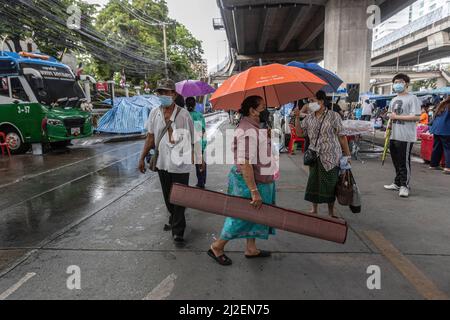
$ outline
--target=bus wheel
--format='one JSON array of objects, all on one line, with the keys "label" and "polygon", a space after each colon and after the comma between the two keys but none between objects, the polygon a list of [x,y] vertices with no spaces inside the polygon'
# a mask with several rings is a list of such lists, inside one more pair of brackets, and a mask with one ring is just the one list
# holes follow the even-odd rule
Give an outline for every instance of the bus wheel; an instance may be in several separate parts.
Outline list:
[{"label": "bus wheel", "polygon": [[23,142],[21,138],[19,133],[15,129],[7,127],[5,131],[6,136],[6,140],[9,144],[10,149],[12,154],[22,154],[27,152],[30,148],[30,144],[26,143]]}]

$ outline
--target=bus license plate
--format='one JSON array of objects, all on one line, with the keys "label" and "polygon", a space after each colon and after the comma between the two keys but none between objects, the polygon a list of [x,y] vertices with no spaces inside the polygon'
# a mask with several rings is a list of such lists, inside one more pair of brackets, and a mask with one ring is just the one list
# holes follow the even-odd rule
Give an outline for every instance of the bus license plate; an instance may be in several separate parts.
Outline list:
[{"label": "bus license plate", "polygon": [[77,136],[80,135],[81,131],[81,128],[71,128],[71,133],[73,136]]}]

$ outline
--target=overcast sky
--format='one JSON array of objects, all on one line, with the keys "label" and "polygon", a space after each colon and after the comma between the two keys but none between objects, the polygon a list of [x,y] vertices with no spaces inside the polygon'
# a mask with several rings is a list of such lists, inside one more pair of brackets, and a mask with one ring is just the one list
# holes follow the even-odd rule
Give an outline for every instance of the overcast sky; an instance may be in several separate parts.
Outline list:
[{"label": "overcast sky", "polygon": [[[203,48],[205,52],[204,58],[207,59],[209,69],[216,68],[218,58],[220,63],[223,61],[227,55],[228,45],[226,41],[226,36],[225,31],[214,31],[212,24],[212,19],[221,17],[216,0],[166,0],[169,7],[169,14],[171,18],[175,19],[186,26],[196,38],[202,41]],[[84,0],[90,3],[105,5],[109,0]]]}]

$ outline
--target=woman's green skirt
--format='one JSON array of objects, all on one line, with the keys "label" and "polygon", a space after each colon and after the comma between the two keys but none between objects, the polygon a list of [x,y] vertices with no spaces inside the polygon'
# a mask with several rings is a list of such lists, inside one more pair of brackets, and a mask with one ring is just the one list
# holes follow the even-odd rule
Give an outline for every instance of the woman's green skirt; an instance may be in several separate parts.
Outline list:
[{"label": "woman's green skirt", "polygon": [[[275,235],[275,229],[271,227],[257,224],[247,221],[235,218],[227,217],[222,230],[220,238],[223,240],[229,240],[241,238],[255,238],[267,240],[270,235]],[[228,193],[230,195],[238,196],[251,199],[251,193],[245,182],[242,174],[238,173],[235,165],[229,174]],[[276,192],[276,187],[274,182],[269,184],[256,184],[264,204],[275,204]]]},{"label": "woman's green skirt", "polygon": [[305,200],[314,203],[318,204],[323,203],[333,203],[336,199],[336,195],[335,191],[339,176],[339,167],[336,167],[327,172],[319,159],[314,166],[310,166],[309,177],[306,189]]}]

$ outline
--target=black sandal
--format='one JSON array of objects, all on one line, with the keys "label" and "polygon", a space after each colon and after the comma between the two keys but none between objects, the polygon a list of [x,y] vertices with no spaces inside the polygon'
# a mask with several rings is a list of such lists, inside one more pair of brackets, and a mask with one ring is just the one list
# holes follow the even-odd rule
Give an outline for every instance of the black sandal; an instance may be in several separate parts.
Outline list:
[{"label": "black sandal", "polygon": [[260,250],[259,254],[255,255],[245,255],[245,257],[249,259],[254,258],[266,258],[271,256],[271,252],[262,250]]},{"label": "black sandal", "polygon": [[220,265],[227,266],[232,264],[232,260],[229,258],[224,254],[218,257],[216,256],[212,250],[213,249],[209,249],[207,253],[208,253],[209,256],[213,258],[216,262],[220,264]]}]

